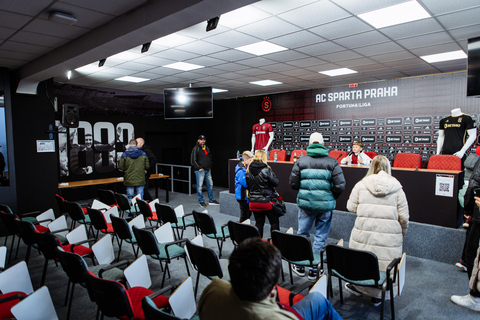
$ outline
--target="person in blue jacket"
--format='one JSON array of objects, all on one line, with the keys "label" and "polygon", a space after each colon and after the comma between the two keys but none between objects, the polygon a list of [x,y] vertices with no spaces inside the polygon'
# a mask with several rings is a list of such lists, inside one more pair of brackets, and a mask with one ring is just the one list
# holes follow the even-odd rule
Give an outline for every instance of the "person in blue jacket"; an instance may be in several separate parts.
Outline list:
[{"label": "person in blue jacket", "polygon": [[252,160],[253,154],[249,151],[243,151],[241,160],[235,168],[235,197],[239,204],[240,208],[240,223],[250,218],[251,214],[248,203],[248,199],[246,194],[247,188],[247,183],[245,178],[245,174],[248,166]]}]

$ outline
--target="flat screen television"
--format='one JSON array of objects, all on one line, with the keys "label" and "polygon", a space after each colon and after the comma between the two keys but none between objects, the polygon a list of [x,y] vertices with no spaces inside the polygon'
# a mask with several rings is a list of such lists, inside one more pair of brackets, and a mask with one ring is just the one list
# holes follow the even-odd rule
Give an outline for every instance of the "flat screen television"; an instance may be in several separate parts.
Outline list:
[{"label": "flat screen television", "polygon": [[480,96],[480,37],[476,37],[468,40],[468,61],[467,84],[467,96]]},{"label": "flat screen television", "polygon": [[172,88],[164,89],[164,119],[202,119],[213,118],[213,100],[212,87],[189,87],[187,88]]}]

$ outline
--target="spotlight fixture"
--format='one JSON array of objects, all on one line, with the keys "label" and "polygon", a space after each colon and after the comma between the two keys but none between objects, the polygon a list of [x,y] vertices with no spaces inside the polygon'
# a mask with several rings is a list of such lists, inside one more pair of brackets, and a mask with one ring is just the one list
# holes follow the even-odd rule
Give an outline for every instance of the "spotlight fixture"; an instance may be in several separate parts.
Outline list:
[{"label": "spotlight fixture", "polygon": [[104,59],[99,60],[98,68],[99,67],[100,67],[104,66],[105,62],[106,62],[106,58]]},{"label": "spotlight fixture", "polygon": [[213,30],[217,27],[219,20],[220,17],[218,16],[211,19],[207,20],[207,25],[206,30],[207,32]]},{"label": "spotlight fixture", "polygon": [[151,43],[152,42],[148,42],[148,43],[143,44],[141,49],[141,53],[144,53],[148,51],[150,47]]},{"label": "spotlight fixture", "polygon": [[67,13],[55,11],[54,11],[50,13],[48,19],[53,22],[69,25],[73,25],[73,24],[77,23],[77,19],[72,15]]}]

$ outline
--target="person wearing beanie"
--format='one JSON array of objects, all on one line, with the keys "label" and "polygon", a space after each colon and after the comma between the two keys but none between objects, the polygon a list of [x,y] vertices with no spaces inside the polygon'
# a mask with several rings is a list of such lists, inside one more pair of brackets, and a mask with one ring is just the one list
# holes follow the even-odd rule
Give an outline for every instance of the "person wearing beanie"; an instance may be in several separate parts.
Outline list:
[{"label": "person wearing beanie", "polygon": [[347,163],[356,165],[360,165],[369,166],[372,160],[370,157],[363,152],[363,148],[364,146],[362,142],[358,141],[354,141],[353,144],[352,148],[352,152],[349,153],[349,155],[341,160],[341,164],[347,164]]},{"label": "person wearing beanie", "polygon": [[[336,200],[345,189],[345,180],[343,172],[336,159],[328,156],[328,150],[323,144],[323,136],[317,132],[313,132],[309,139],[309,145],[307,148],[307,155],[300,158],[293,166],[289,181],[291,188],[295,190],[299,190],[297,197],[297,204],[299,208],[298,217],[298,234],[310,238],[310,231],[313,224],[315,224],[314,235],[314,240],[312,248],[314,256],[319,257],[328,237],[332,219],[332,212],[336,206]],[[315,282],[319,275],[317,269],[311,268],[308,274],[308,279]],[[305,269],[301,266],[292,265],[292,269],[298,276],[305,276]]]},{"label": "person wearing beanie", "polygon": [[209,149],[206,145],[206,138],[204,135],[200,135],[195,146],[192,150],[191,155],[191,164],[194,168],[195,171],[196,181],[197,194],[200,206],[205,208],[206,206],[202,192],[203,183],[205,180],[207,188],[207,192],[209,199],[209,204],[214,205],[219,205],[219,202],[214,198],[213,193],[213,181],[211,173],[211,169],[213,164],[212,157],[211,153]]}]

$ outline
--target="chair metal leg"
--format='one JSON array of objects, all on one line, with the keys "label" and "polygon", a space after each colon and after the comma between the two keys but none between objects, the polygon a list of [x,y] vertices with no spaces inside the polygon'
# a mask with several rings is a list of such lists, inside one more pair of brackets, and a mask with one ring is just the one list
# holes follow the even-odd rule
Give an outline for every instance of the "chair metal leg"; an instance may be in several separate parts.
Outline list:
[{"label": "chair metal leg", "polygon": [[342,281],[339,277],[338,279],[339,283],[339,289],[341,304],[343,304],[344,303],[343,298]]},{"label": "chair metal leg", "polygon": [[382,289],[381,303],[381,307],[380,320],[383,320],[384,316],[385,299],[385,288]]},{"label": "chair metal leg", "polygon": [[187,260],[187,258],[185,255],[184,259],[187,271],[188,276],[190,276],[190,273]]},{"label": "chair metal leg", "polygon": [[394,302],[394,296],[393,287],[391,287],[390,290],[390,296],[391,312],[391,319],[394,320],[395,320]]},{"label": "chair metal leg", "polygon": [[197,270],[197,276],[195,288],[195,292],[194,294],[195,298],[197,297],[197,293],[199,284],[199,280],[200,274]]},{"label": "chair metal leg", "polygon": [[[118,244],[119,249],[117,258],[117,262],[119,261],[121,250],[123,242],[123,240],[120,240],[119,245]],[[134,252],[135,254],[135,251]]]},{"label": "chair metal leg", "polygon": [[68,302],[67,315],[66,320],[69,320],[69,316],[70,316],[71,309],[74,293],[75,283],[72,283],[72,287],[70,295],[69,304]]},{"label": "chair metal leg", "polygon": [[290,281],[293,286],[293,279],[292,266],[290,262],[289,263],[289,267]]},{"label": "chair metal leg", "polygon": [[27,265],[28,265],[30,253],[31,251],[31,245],[28,245],[27,248],[26,256],[25,257],[25,261]]},{"label": "chair metal leg", "polygon": [[42,276],[41,281],[41,285],[39,286],[43,286],[45,282],[46,274],[48,266],[48,261],[49,260],[45,259],[44,267]]},{"label": "chair metal leg", "polygon": [[64,306],[67,306],[69,294],[70,292],[70,283],[71,283],[70,279],[68,279],[67,286],[66,294],[64,304]]},{"label": "chair metal leg", "polygon": [[131,245],[132,243],[133,254],[134,252],[135,259],[137,259],[139,250],[139,248],[138,246],[136,251],[135,249],[135,247],[132,241]]},{"label": "chair metal leg", "polygon": [[[163,273],[162,282],[161,286],[162,288],[164,287],[164,283],[166,275],[168,269],[168,265],[166,265],[165,270]],[[161,260],[160,263],[161,265]]]},{"label": "chair metal leg", "polygon": [[18,255],[19,248],[20,242],[20,237],[18,237],[17,246],[16,250],[15,259],[17,259]]}]

